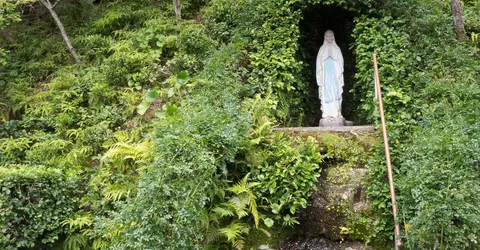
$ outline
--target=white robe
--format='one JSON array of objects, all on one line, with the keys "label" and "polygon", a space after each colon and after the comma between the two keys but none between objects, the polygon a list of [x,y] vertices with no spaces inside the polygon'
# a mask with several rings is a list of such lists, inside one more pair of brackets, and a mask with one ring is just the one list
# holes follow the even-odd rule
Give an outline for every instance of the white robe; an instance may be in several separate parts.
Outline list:
[{"label": "white robe", "polygon": [[[320,48],[317,56],[316,67],[316,77],[317,83],[319,87],[319,98],[321,101],[322,118],[332,117],[336,118],[341,116],[341,104],[342,100],[341,96],[343,92],[344,81],[343,77],[344,67],[344,63],[342,54],[340,48],[336,44],[334,40],[330,44],[326,42]],[[332,52],[330,57],[334,60],[335,70],[335,77],[337,78],[337,82],[340,94],[340,100],[334,100],[331,102],[325,102],[325,83],[326,76],[325,67],[325,62],[329,57],[328,52],[329,48]]]}]

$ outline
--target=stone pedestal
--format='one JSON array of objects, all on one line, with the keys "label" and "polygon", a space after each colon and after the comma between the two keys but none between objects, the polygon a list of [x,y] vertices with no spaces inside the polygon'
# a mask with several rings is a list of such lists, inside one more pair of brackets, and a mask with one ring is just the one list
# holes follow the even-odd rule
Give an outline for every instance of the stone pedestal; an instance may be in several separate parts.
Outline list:
[{"label": "stone pedestal", "polygon": [[344,118],[322,118],[319,123],[319,126],[322,127],[335,127],[348,126],[352,126],[354,122],[348,121]]}]

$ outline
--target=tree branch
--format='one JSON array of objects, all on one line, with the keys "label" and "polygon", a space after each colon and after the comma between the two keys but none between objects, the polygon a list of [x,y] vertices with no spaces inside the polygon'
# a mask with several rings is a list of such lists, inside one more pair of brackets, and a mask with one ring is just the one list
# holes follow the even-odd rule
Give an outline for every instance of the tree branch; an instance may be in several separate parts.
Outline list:
[{"label": "tree branch", "polygon": [[52,8],[56,8],[54,7],[62,0],[57,0],[52,6]]},{"label": "tree branch", "polygon": [[15,41],[8,31],[1,29],[0,30],[0,31],[3,35],[6,40],[12,44],[13,44],[17,43]]},{"label": "tree branch", "polygon": [[[70,52],[76,63],[81,63],[81,60],[77,53],[76,53],[75,49],[71,43],[64,27],[63,24],[54,9],[49,0],[39,0],[48,10],[55,21],[61,33],[61,35],[65,42]],[[58,3],[59,0],[57,0]]]}]

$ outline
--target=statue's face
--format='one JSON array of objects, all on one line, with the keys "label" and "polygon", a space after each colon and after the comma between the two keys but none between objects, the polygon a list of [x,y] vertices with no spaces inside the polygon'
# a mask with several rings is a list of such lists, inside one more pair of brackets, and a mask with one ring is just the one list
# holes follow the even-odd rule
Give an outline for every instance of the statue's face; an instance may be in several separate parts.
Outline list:
[{"label": "statue's face", "polygon": [[334,37],[332,33],[327,33],[325,36],[325,38],[328,43],[332,43],[334,39]]}]

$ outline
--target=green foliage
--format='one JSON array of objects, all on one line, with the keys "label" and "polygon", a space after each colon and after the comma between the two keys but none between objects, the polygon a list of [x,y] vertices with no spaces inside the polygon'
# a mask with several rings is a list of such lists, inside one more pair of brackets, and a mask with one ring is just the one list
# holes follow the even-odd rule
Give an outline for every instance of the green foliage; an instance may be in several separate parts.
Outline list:
[{"label": "green foliage", "polygon": [[321,171],[320,165],[321,159],[320,154],[315,145],[315,140],[311,137],[304,141],[298,138],[292,140],[281,134],[276,134],[265,147],[256,148],[251,152],[252,156],[246,156],[253,161],[249,163],[254,180],[260,183],[255,189],[257,196],[263,198],[259,205],[263,210],[271,212],[275,221],[280,224],[290,226],[295,223],[299,223],[292,217],[296,213],[298,208],[306,208],[308,199],[312,191],[316,189],[316,183]]},{"label": "green foliage", "polygon": [[[168,78],[164,84],[167,86],[169,85],[173,86],[169,88],[149,90],[145,92],[144,100],[137,106],[137,111],[140,115],[144,115],[151,107],[152,103],[161,104],[161,98],[167,103],[164,103],[161,110],[155,110],[155,115],[159,118],[163,118],[165,114],[171,115],[176,109],[182,96],[188,94],[188,90],[194,85],[192,84],[188,84],[188,71],[181,71],[177,76]],[[162,110],[165,111],[163,114]]]},{"label": "green foliage", "polygon": [[307,200],[316,187],[317,178],[320,176],[322,159],[314,138],[308,137],[306,140],[301,138],[291,138],[285,134],[272,132],[272,124],[269,120],[267,114],[270,103],[269,97],[262,99],[257,95],[256,98],[246,102],[252,115],[253,125],[250,129],[249,133],[250,145],[246,151],[244,160],[254,180],[259,183],[253,189],[257,197],[259,197],[259,208],[269,217],[265,217],[263,221],[267,227],[272,227],[275,221],[280,225],[291,226],[297,222],[294,216],[300,207],[305,208],[307,204]]},{"label": "green foliage", "polygon": [[[410,229],[406,234],[408,246],[412,249],[475,249],[478,245],[480,234],[479,230],[480,224],[479,208],[475,205],[480,201],[478,182],[479,175],[478,168],[480,140],[478,136],[480,127],[478,121],[471,120],[466,116],[450,109],[447,105],[437,107],[426,115],[425,123],[419,131],[412,135],[412,141],[402,148],[402,159],[404,163],[402,167],[403,174],[399,182],[399,190],[409,190],[409,192],[402,192],[400,206],[403,212],[403,216]],[[441,116],[446,121],[439,121],[435,119],[438,111],[447,113]],[[479,112],[477,102],[477,108],[474,112]],[[476,95],[480,94],[476,89]]]},{"label": "green foliage", "polygon": [[211,224],[208,226],[206,234],[206,242],[213,250],[213,247],[219,248],[222,244],[222,240],[226,240],[235,249],[243,249],[245,241],[244,236],[250,232],[251,226],[248,224],[241,221],[247,216],[253,217],[255,228],[258,228],[260,215],[257,209],[256,198],[252,188],[260,184],[255,182],[248,182],[249,173],[246,176],[235,185],[226,189],[226,191],[230,194],[227,202],[221,203],[215,206],[211,211],[208,218]]},{"label": "green foliage", "polygon": [[[412,249],[424,248],[441,249],[473,249],[478,235],[477,227],[478,213],[471,205],[478,198],[470,192],[475,192],[469,177],[475,176],[469,146],[477,144],[475,136],[465,137],[462,131],[475,130],[477,126],[473,117],[478,109],[478,83],[473,79],[478,78],[478,68],[475,57],[475,47],[458,42],[451,26],[451,15],[448,3],[444,5],[436,1],[400,1],[388,3],[391,14],[398,18],[385,17],[381,20],[360,18],[355,30],[356,44],[356,53],[364,54],[358,62],[358,69],[356,77],[360,84],[356,86],[357,93],[362,93],[367,97],[360,109],[371,111],[361,114],[366,117],[370,114],[375,114],[373,98],[372,81],[371,61],[367,56],[375,51],[379,54],[380,78],[383,88],[384,101],[396,182],[401,206],[400,214],[404,223],[410,227],[405,233],[408,247]],[[382,152],[383,145],[378,145],[374,151],[378,152],[369,161],[370,177],[368,187],[368,195],[372,198],[375,213],[382,216],[378,219],[375,234],[381,238],[391,238],[391,212],[384,156]],[[455,190],[461,197],[450,194],[451,190]],[[471,223],[464,223],[466,216]],[[454,208],[449,205],[455,204]]]},{"label": "green foliage", "polygon": [[[380,77],[385,106],[386,117],[391,121],[395,121],[395,123],[390,122],[388,126],[394,126],[393,129],[408,127],[408,125],[414,123],[411,113],[412,104],[414,106],[412,95],[412,81],[409,81],[408,77],[413,70],[411,66],[413,63],[413,54],[409,49],[410,45],[407,34],[401,31],[398,27],[403,22],[397,21],[390,17],[385,17],[380,19],[363,16],[355,20],[356,24],[353,36],[355,39],[355,51],[357,59],[357,73],[355,77],[357,81],[355,88],[354,94],[356,98],[360,99],[362,104],[359,108],[359,116],[364,117],[368,121],[373,121],[375,116],[379,117],[376,108],[377,104],[375,98],[372,61],[374,52],[378,55]],[[406,131],[399,131],[395,133],[403,133]]]},{"label": "green foliage", "polygon": [[34,0],[1,0],[0,3],[0,12],[1,10],[0,19],[0,29],[2,29],[10,24],[14,22],[17,22],[21,20],[21,14],[17,10],[18,5],[26,4],[33,1]]},{"label": "green foliage", "polygon": [[[403,23],[388,16],[381,19],[363,16],[356,19],[356,25],[353,35],[355,39],[355,51],[357,59],[357,72],[355,76],[357,82],[354,86],[354,96],[360,99],[362,103],[358,110],[359,116],[368,121],[377,121],[378,113],[374,90],[373,53],[376,53],[378,57],[380,77],[382,88],[383,101],[385,106],[385,114],[390,140],[394,142],[393,147],[397,144],[400,136],[411,132],[419,115],[415,101],[414,82],[409,78],[413,71],[412,67],[414,55],[410,48],[409,36],[399,28]],[[377,225],[372,233],[380,238],[386,239],[391,238],[391,232],[386,229],[392,227],[391,218],[391,200],[386,177],[385,158],[383,154],[383,144],[374,146],[376,153],[369,161],[369,169],[368,194],[373,200],[372,205],[378,214]]]},{"label": "green foliage", "polygon": [[[294,224],[296,211],[305,204],[321,171],[320,163],[351,167],[365,163],[365,151],[354,143],[329,136],[315,139],[290,138],[270,131],[274,124],[301,124],[309,105],[307,99],[309,87],[307,69],[299,44],[301,12],[316,5],[342,7],[356,16],[353,36],[356,72],[353,93],[358,104],[358,119],[369,123],[378,120],[373,89],[372,53],[378,53],[384,101],[401,206],[402,219],[412,227],[407,235],[410,248],[474,248],[478,239],[478,213],[472,205],[478,201],[474,184],[479,157],[474,152],[478,145],[478,54],[479,42],[478,1],[464,1],[465,24],[470,40],[462,44],[455,40],[448,2],[435,0],[374,1],[312,0],[253,0],[223,1],[181,0],[184,17],[195,19],[176,23],[170,1],[61,1],[56,8],[84,62],[80,65],[74,65],[54,24],[46,11],[34,4],[21,15],[16,7],[25,1],[0,0],[0,28],[10,32],[18,44],[0,45],[0,165],[9,169],[11,164],[42,165],[40,172],[61,169],[65,175],[81,178],[81,206],[66,217],[64,213],[47,227],[53,234],[30,237],[39,228],[32,224],[25,229],[28,240],[19,244],[31,245],[35,237],[45,237],[49,244],[60,234],[68,234],[63,245],[65,249],[183,249],[209,247],[205,240],[214,234],[218,241],[209,246],[228,246],[240,249],[247,234],[268,227]],[[376,227],[371,236],[386,240],[391,236],[391,216],[388,189],[381,144],[369,160],[369,195],[373,200]],[[59,198],[71,191],[58,191]],[[154,111],[159,120],[151,121]]]},{"label": "green foliage", "polygon": [[59,227],[60,223],[75,210],[78,201],[77,194],[78,183],[74,178],[66,177],[62,170],[40,166],[9,165],[0,169],[0,185],[2,191],[0,197],[1,204],[0,229],[2,233],[0,240],[0,244],[3,249],[16,249],[28,247],[29,248],[43,244],[47,245],[53,243],[58,240],[60,236],[67,232],[63,228]]},{"label": "green foliage", "polygon": [[[155,142],[156,161],[143,176],[139,185],[138,195],[130,203],[125,205],[121,217],[124,225],[132,225],[125,229],[124,239],[118,244],[118,248],[134,248],[145,245],[149,247],[168,249],[180,249],[189,248],[199,244],[202,239],[201,225],[197,217],[203,213],[213,181],[213,177],[219,167],[227,161],[231,161],[242,141],[245,128],[245,120],[232,105],[222,103],[220,107],[205,105],[207,103],[192,100],[186,107],[173,116],[167,117],[158,125]],[[152,213],[151,208],[156,216],[150,221],[146,221],[141,218]],[[145,238],[140,235],[150,235]]]},{"label": "green foliage", "polygon": [[[181,249],[199,247],[204,239],[202,222],[199,218],[206,213],[206,206],[209,201],[210,194],[216,193],[218,180],[217,176],[226,165],[232,162],[239,151],[245,144],[248,125],[247,115],[239,110],[236,106],[237,101],[234,88],[235,78],[235,64],[228,64],[231,57],[223,59],[224,51],[239,53],[230,47],[226,47],[217,54],[217,60],[210,60],[205,67],[208,69],[221,63],[225,63],[224,70],[225,79],[211,74],[209,78],[197,79],[203,84],[198,84],[189,98],[184,100],[177,112],[167,116],[156,124],[154,140],[155,159],[152,165],[141,175],[137,193],[129,202],[123,205],[118,215],[114,217],[113,225],[125,225],[119,237],[115,238],[114,248],[121,249],[142,248]],[[201,95],[208,90],[210,95]]]}]

